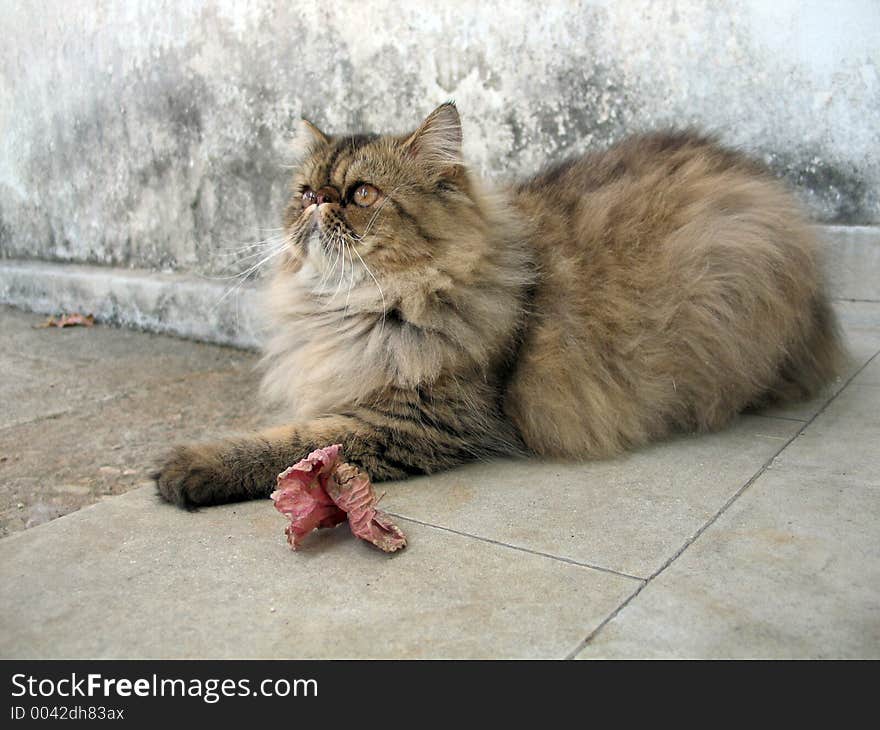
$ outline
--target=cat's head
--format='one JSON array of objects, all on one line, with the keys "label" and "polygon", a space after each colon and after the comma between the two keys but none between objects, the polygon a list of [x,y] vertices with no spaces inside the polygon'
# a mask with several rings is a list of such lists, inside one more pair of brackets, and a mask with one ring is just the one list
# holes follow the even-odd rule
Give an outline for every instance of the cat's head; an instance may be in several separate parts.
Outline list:
[{"label": "cat's head", "polygon": [[445,103],[433,111],[414,132],[401,135],[364,134],[331,136],[303,120],[295,145],[296,156],[291,197],[286,210],[284,224],[290,251],[286,268],[296,273],[309,260],[316,270],[344,275],[343,265],[353,272],[368,270],[376,276],[394,275],[434,261],[442,269],[442,259],[453,254],[454,241],[472,237],[474,225],[479,228],[481,217],[473,186],[464,168],[461,154],[462,132],[459,115],[454,103]]}]

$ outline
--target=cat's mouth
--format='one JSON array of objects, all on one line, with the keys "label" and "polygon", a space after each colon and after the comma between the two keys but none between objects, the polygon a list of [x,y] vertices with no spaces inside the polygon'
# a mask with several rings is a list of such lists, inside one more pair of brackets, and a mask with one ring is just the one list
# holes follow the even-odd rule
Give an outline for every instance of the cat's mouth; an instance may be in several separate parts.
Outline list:
[{"label": "cat's mouth", "polygon": [[312,259],[318,268],[332,270],[341,269],[345,260],[345,268],[351,272],[354,267],[353,261],[361,256],[354,249],[361,239],[350,226],[342,211],[326,206],[313,205],[305,209],[299,221],[298,230],[294,240],[296,245],[304,255]]},{"label": "cat's mouth", "polygon": [[299,231],[298,240],[306,254],[313,250],[320,251],[324,253],[328,253],[330,247],[328,241],[331,237],[322,225],[318,209],[304,211],[304,218]]}]

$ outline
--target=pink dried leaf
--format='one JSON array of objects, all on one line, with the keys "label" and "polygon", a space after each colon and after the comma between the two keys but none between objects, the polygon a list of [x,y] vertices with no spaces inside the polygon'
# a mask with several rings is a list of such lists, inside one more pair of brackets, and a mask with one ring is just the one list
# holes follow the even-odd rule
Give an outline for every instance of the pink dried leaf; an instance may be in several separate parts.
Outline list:
[{"label": "pink dried leaf", "polygon": [[406,546],[406,538],[402,531],[393,523],[387,514],[376,509],[377,499],[368,475],[350,464],[341,464],[335,470],[334,479],[329,482],[327,488],[328,493],[338,507],[347,513],[351,531],[357,537],[373,544],[386,552],[393,552]]},{"label": "pink dried leaf", "polygon": [[306,458],[278,475],[277,488],[271,495],[276,508],[291,520],[286,531],[289,543],[295,551],[307,534],[317,528],[334,526],[348,519],[352,533],[357,537],[375,545],[385,552],[392,552],[406,546],[406,537],[386,514],[376,509],[377,500],[368,476],[354,466],[340,463],[339,444],[314,451]]},{"label": "pink dried leaf", "polygon": [[278,475],[276,490],[270,495],[276,508],[291,520],[285,531],[292,549],[297,550],[305,536],[315,529],[323,527],[332,527],[346,520],[346,515],[331,499],[326,490],[327,483],[332,480],[332,473],[338,464],[340,445],[333,445],[313,452],[307,457]]}]

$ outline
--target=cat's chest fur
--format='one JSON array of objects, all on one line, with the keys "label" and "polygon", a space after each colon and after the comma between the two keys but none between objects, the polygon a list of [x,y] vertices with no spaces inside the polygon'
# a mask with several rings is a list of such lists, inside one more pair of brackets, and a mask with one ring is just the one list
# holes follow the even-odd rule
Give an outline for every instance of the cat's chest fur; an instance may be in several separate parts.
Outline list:
[{"label": "cat's chest fur", "polygon": [[309,418],[359,405],[369,405],[391,390],[408,389],[433,383],[443,371],[458,370],[479,348],[462,348],[464,340],[480,341],[480,335],[460,316],[450,316],[451,304],[442,294],[449,285],[436,271],[412,278],[409,285],[384,292],[368,278],[345,282],[336,289],[316,289],[317,274],[306,268],[294,277],[278,277],[267,290],[272,326],[265,350],[263,392],[270,401],[283,404],[292,417]]},{"label": "cat's chest fur", "polygon": [[262,391],[269,401],[283,406],[292,417],[307,418],[331,412],[342,406],[360,403],[386,379],[383,352],[383,334],[376,328],[382,314],[369,311],[372,300],[359,286],[343,287],[341,280],[336,293],[327,281],[328,291],[316,291],[318,273],[306,269],[291,277],[276,278],[267,289],[266,294],[271,329],[265,348],[263,362],[265,369]]}]

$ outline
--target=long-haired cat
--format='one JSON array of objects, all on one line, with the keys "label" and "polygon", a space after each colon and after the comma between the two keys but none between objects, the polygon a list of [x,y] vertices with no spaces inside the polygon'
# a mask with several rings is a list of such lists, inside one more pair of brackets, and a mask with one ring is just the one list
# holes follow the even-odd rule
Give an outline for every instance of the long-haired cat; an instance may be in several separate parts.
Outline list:
[{"label": "long-haired cat", "polygon": [[814,395],[836,372],[842,353],[810,229],[789,192],[762,166],[695,133],[661,133],[631,138],[605,152],[563,162],[499,193],[486,190],[462,162],[460,118],[454,104],[443,104],[411,134],[330,136],[303,122],[291,196],[285,215],[286,246],[268,289],[273,326],[265,353],[264,395],[286,406],[289,421],[277,428],[224,441],[178,447],[155,474],[161,496],[182,506],[195,506],[269,495],[278,473],[319,447],[341,442],[344,458],[381,480],[435,472],[475,458],[523,454],[566,459],[601,459],[677,432],[719,430],[745,408]]}]

